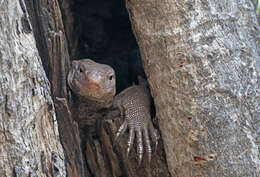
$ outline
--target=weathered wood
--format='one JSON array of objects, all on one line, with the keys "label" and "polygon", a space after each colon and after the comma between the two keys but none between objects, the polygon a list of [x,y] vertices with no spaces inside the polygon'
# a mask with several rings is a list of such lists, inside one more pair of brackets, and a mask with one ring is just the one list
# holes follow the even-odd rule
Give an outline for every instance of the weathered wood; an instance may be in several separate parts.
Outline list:
[{"label": "weathered wood", "polygon": [[260,82],[259,74],[260,70],[260,49],[259,36],[260,28],[254,11],[254,7],[250,0],[197,0],[174,1],[164,0],[128,0],[127,4],[133,27],[141,52],[145,71],[148,77],[155,103],[168,163],[169,170],[173,176],[189,177],[202,176],[218,177],[259,176],[260,172],[259,145],[260,123],[259,119],[260,111],[260,92],[259,88]]},{"label": "weathered wood", "polygon": [[79,28],[78,30],[76,26],[75,28],[75,23],[73,10],[72,10],[74,5],[74,1],[68,0],[61,0],[63,1],[59,1],[60,8],[62,13],[62,17],[64,25],[64,28],[66,36],[69,49],[70,58],[73,59],[77,59],[79,54],[78,48],[79,38],[78,32],[79,34]]},{"label": "weathered wood", "polygon": [[16,177],[35,176],[49,177],[52,176],[66,176],[65,163],[65,159],[62,147],[60,143],[56,117],[53,102],[50,93],[49,81],[48,81],[42,66],[41,60],[37,50],[33,33],[28,14],[23,0],[4,0],[0,2],[0,113],[0,176],[5,177],[18,176]]},{"label": "weathered wood", "polygon": [[66,159],[66,166],[69,177],[80,177],[89,176],[86,166],[85,160],[80,145],[80,141],[77,123],[73,119],[70,110],[70,105],[69,94],[66,82],[66,78],[70,65],[67,43],[64,31],[60,9],[57,0],[48,0],[44,1],[32,0],[26,0],[27,5],[32,23],[34,33],[36,37],[37,46],[46,72],[51,84],[53,99],[55,103],[61,141],[63,146]]}]

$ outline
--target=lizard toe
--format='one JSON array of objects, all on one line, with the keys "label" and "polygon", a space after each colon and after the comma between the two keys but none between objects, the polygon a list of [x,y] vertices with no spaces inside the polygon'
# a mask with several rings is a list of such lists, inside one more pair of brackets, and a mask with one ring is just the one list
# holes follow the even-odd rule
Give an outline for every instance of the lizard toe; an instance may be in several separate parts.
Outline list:
[{"label": "lizard toe", "polygon": [[117,132],[114,140],[113,145],[115,145],[115,144],[118,140],[121,135],[124,134],[127,128],[127,124],[128,126],[127,121],[124,121],[122,125],[120,127]]},{"label": "lizard toe", "polygon": [[149,130],[152,140],[155,144],[155,152],[157,149],[158,143],[160,136],[158,130],[155,129],[152,123],[152,121],[149,121],[149,125],[147,126],[149,126]]},{"label": "lizard toe", "polygon": [[146,150],[148,154],[148,162],[150,165],[152,152],[151,145],[149,135],[147,127],[144,127],[143,132],[144,130],[144,138],[146,146]]},{"label": "lizard toe", "polygon": [[138,161],[138,165],[140,166],[142,160],[143,154],[143,148],[142,133],[141,128],[139,128],[136,130],[137,136],[137,147]]},{"label": "lizard toe", "polygon": [[134,128],[130,128],[129,134],[129,138],[127,144],[127,158],[128,158],[131,148],[132,148],[135,136]]}]

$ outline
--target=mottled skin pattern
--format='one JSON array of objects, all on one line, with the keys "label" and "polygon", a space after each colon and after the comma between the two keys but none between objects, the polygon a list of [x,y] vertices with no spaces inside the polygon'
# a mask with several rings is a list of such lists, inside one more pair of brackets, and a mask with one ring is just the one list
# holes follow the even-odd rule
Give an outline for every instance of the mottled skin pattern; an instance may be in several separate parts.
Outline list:
[{"label": "mottled skin pattern", "polygon": [[74,102],[72,109],[73,109],[73,113],[76,113],[75,118],[78,122],[81,132],[86,126],[91,126],[91,131],[88,127],[88,131],[94,132],[96,128],[95,126],[97,119],[101,119],[103,115],[99,112],[104,108],[111,107],[116,90],[115,79],[115,74],[114,70],[110,66],[102,64],[97,63],[89,59],[81,59],[83,60],[73,61],[72,66],[70,70],[67,78],[68,84],[71,89],[75,95]]},{"label": "mottled skin pattern", "polygon": [[89,59],[83,59],[81,60],[72,62],[72,66],[70,70],[67,78],[69,86],[73,92],[82,97],[86,99],[94,102],[102,107],[110,107],[112,103],[114,96],[116,92],[115,81],[115,73],[113,69],[109,66],[104,64],[100,64],[93,61]]},{"label": "mottled skin pattern", "polygon": [[[157,146],[159,135],[157,131],[152,124],[150,116],[150,96],[147,82],[143,78],[139,77],[139,85],[134,85],[124,90],[114,97],[115,93],[115,77],[114,70],[110,66],[97,63],[89,59],[83,59],[85,60],[73,61],[71,70],[68,75],[68,83],[73,92],[80,96],[86,102],[91,104],[86,104],[92,109],[88,109],[90,113],[95,115],[94,111],[98,111],[99,109],[111,107],[119,109],[121,116],[124,120],[123,124],[120,127],[116,135],[115,142],[129,127],[129,137],[127,145],[127,157],[132,147],[135,137],[137,137],[137,141],[138,163],[141,163],[143,155],[143,136],[144,138],[149,161],[150,163],[152,153],[149,133],[156,146]],[[87,118],[92,117],[88,115]]]}]

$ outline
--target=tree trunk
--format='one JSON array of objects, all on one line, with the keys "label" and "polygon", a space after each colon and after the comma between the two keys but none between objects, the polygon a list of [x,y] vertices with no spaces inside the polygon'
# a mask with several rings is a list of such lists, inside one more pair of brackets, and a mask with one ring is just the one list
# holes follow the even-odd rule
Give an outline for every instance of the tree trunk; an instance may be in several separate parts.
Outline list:
[{"label": "tree trunk", "polygon": [[[259,28],[252,3],[247,0],[228,1],[222,0],[216,2],[212,0],[190,1],[142,1],[129,0],[127,5],[132,21],[133,28],[141,50],[145,70],[148,77],[154,99],[167,158],[168,166],[172,176],[189,177],[194,176],[260,176],[259,141],[257,136],[260,132],[259,123],[260,103],[259,90],[260,80],[259,76],[260,68]],[[163,148],[161,144],[153,158],[151,165],[146,164],[146,156],[140,168],[137,165],[135,149],[131,153],[129,159],[126,159],[127,134],[120,139],[119,144],[112,145],[115,133],[119,126],[119,122],[105,121],[100,124],[97,137],[86,137],[86,149],[81,149],[77,124],[73,119],[70,109],[71,102],[66,83],[66,78],[70,62],[61,14],[57,0],[40,1],[36,0],[26,0],[26,4],[21,0],[3,1],[0,5],[0,90],[1,109],[0,120],[0,176],[6,177],[13,176],[66,176],[66,170],[69,177],[98,176],[170,176],[165,162]],[[77,38],[73,35],[75,29],[71,26],[67,26],[68,37],[71,42],[71,56],[77,56]],[[68,7],[71,2],[61,1],[64,13],[72,15],[63,19],[68,23],[73,24],[72,13]],[[48,82],[41,66],[40,56],[51,85],[51,92],[55,105],[55,112],[51,98]],[[64,155],[58,136],[57,121],[59,125],[60,138],[64,149]],[[36,44],[40,54],[36,49],[32,29],[36,39]],[[26,10],[26,5],[30,15],[31,25]],[[82,151],[86,151],[84,158]],[[85,159],[88,163],[87,169]]]},{"label": "tree trunk", "polygon": [[60,7],[62,14],[63,23],[67,25],[64,25],[64,28],[66,36],[68,42],[70,58],[73,59],[77,59],[79,55],[78,46],[79,41],[78,36],[79,31],[75,26],[74,14],[73,13],[72,8],[74,5],[74,1],[68,0],[61,0],[63,1],[59,1]]},{"label": "tree trunk", "polygon": [[27,11],[23,0],[3,0],[0,4],[0,96],[0,151],[0,176],[5,177],[18,176],[16,177],[35,176],[49,177],[52,176],[66,176],[65,164],[64,163],[65,160],[62,147],[60,143],[56,117],[53,102],[50,95],[49,83],[46,76],[36,47],[31,25],[29,19]]},{"label": "tree trunk", "polygon": [[222,0],[176,1],[158,0],[154,1],[134,0],[128,0],[127,4],[133,27],[141,52],[145,71],[148,77],[155,103],[166,154],[168,166],[172,176],[188,177],[203,176],[217,177],[260,176],[259,142],[260,126],[260,97],[259,90],[260,80],[259,76],[260,68],[259,25],[254,10],[253,4],[248,0]]},{"label": "tree trunk", "polygon": [[30,18],[32,22],[33,29],[36,39],[38,49],[46,72],[51,84],[53,98],[55,105],[59,127],[61,142],[64,148],[65,159],[67,159],[65,163],[68,177],[86,177],[90,175],[86,167],[85,159],[81,150],[79,133],[77,123],[73,119],[70,108],[70,98],[66,82],[67,73],[70,67],[70,60],[61,14],[57,0],[47,0],[43,1],[33,0],[26,0],[26,4],[29,10]]}]

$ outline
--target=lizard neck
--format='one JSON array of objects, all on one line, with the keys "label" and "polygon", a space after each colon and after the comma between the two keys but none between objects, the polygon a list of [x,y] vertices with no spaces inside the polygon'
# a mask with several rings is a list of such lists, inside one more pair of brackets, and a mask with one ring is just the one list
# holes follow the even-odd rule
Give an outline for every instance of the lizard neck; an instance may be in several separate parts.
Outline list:
[{"label": "lizard neck", "polygon": [[112,99],[110,104],[110,102],[99,102],[90,100],[86,100],[86,98],[73,94],[73,105],[72,110],[74,119],[78,122],[78,124],[81,129],[86,126],[86,125],[91,126],[95,125],[97,120],[102,120],[104,117],[107,111],[107,108],[111,106],[112,104]]},{"label": "lizard neck", "polygon": [[75,107],[76,106],[80,105],[84,105],[84,107],[87,107],[89,111],[95,112],[101,110],[101,109],[105,109],[111,107],[113,102],[113,98],[106,100],[101,100],[95,101],[97,100],[91,100],[85,97],[79,95],[73,94],[73,99]]}]

